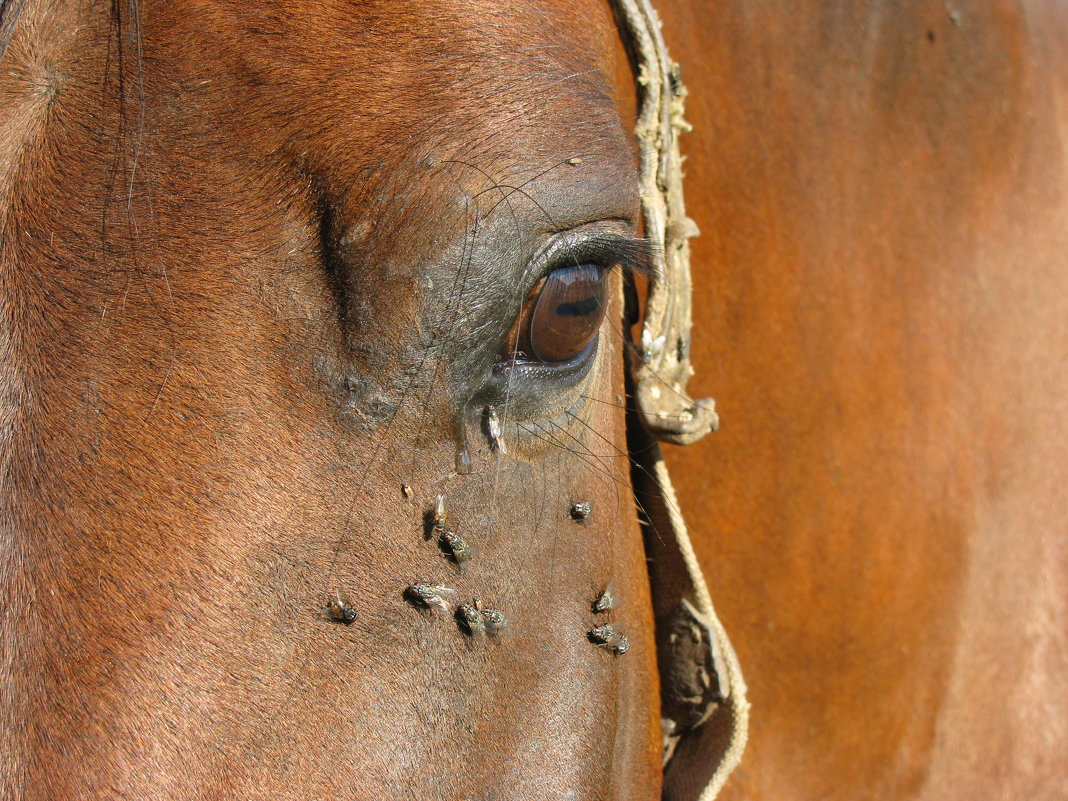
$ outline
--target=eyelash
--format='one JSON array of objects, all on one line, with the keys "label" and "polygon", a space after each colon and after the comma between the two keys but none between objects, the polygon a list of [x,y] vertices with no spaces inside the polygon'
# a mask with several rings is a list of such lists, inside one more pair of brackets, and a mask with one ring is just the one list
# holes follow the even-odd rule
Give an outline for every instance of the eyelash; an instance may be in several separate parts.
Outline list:
[{"label": "eyelash", "polygon": [[615,235],[598,235],[585,238],[579,242],[565,247],[561,253],[555,254],[532,287],[531,291],[550,274],[556,270],[583,264],[597,264],[607,269],[617,266],[623,271],[624,275],[633,274],[649,276],[655,272],[656,256],[655,244],[651,240],[637,239]]}]

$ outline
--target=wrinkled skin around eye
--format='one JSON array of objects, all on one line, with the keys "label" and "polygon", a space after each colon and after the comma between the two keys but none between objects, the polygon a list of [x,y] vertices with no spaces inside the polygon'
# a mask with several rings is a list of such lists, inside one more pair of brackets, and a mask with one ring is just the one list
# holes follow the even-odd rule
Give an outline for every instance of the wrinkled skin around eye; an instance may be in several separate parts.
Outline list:
[{"label": "wrinkled skin around eye", "polygon": [[556,270],[548,275],[534,302],[533,311],[529,317],[529,347],[534,358],[544,362],[565,362],[579,355],[595,337],[604,318],[606,297],[606,271],[597,264],[583,264]]}]

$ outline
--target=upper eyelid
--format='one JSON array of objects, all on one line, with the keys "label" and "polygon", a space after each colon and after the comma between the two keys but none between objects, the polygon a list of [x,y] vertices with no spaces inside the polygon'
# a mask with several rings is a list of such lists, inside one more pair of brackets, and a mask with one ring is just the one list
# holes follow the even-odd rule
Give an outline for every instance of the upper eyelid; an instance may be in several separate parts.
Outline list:
[{"label": "upper eyelid", "polygon": [[652,274],[656,268],[657,252],[655,243],[647,239],[602,232],[581,238],[577,242],[563,244],[558,251],[552,252],[546,261],[535,282],[539,281],[555,270],[575,266],[586,263],[598,263],[605,267],[619,266],[625,273]]},{"label": "upper eyelid", "polygon": [[[654,275],[656,271],[659,253],[656,243],[629,233],[633,228],[623,220],[603,220],[596,223],[589,223],[552,233],[547,241],[528,261],[522,276],[512,287],[510,293],[515,311],[509,317],[508,328],[501,331],[502,342],[508,335],[508,330],[517,325],[522,326],[527,314],[526,307],[529,301],[536,299],[547,277],[556,270],[592,263],[599,265],[607,270],[618,265],[624,274]],[[612,226],[617,230],[605,230],[607,226]]]}]

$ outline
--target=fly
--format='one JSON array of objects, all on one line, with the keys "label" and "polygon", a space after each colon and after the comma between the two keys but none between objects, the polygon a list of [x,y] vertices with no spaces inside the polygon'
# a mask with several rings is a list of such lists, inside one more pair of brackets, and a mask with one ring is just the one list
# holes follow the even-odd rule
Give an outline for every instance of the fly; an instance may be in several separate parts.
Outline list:
[{"label": "fly", "polygon": [[351,625],[354,621],[356,617],[356,611],[351,605],[341,599],[339,592],[336,599],[331,599],[326,606],[326,612],[327,616],[331,621],[347,625]]},{"label": "fly", "polygon": [[415,605],[448,616],[452,611],[452,604],[457,596],[457,592],[450,588],[439,585],[431,585],[423,583],[417,583],[407,587],[404,593],[406,599]]},{"label": "fly", "polygon": [[581,501],[573,504],[569,510],[569,514],[572,519],[577,522],[583,522],[589,517],[592,511],[592,507],[590,503],[586,501]]},{"label": "fly", "polygon": [[436,508],[433,519],[435,531],[441,530],[445,530],[447,519],[447,513],[444,495],[438,494]]},{"label": "fly", "polygon": [[439,544],[443,551],[457,564],[462,564],[470,559],[472,555],[471,548],[460,534],[451,530],[446,529],[439,531]]},{"label": "fly", "polygon": [[503,438],[501,423],[495,407],[489,404],[485,409],[487,431],[493,447],[496,452],[500,454],[507,454],[508,452],[506,444]]},{"label": "fly", "polygon": [[444,495],[438,494],[437,503],[433,516],[431,531],[433,536],[437,537],[439,548],[453,561],[459,565],[469,560],[472,555],[472,551],[463,536],[452,530],[448,526],[448,516]]},{"label": "fly", "polygon": [[618,603],[613,593],[613,589],[610,583],[598,596],[592,604],[592,610],[594,614],[603,614],[617,607]]},{"label": "fly", "polygon": [[596,645],[611,651],[617,656],[627,652],[630,646],[629,639],[625,634],[607,625],[601,625],[590,630],[587,634],[589,640]]},{"label": "fly", "polygon": [[461,604],[457,609],[455,615],[456,620],[459,627],[463,633],[475,640],[481,640],[486,632],[486,628],[484,618],[481,611],[473,605],[469,604]]},{"label": "fly", "polygon": [[494,637],[500,635],[507,626],[508,622],[504,615],[497,610],[484,608],[480,599],[475,597],[473,604],[476,610],[481,614],[483,626],[487,634]]}]

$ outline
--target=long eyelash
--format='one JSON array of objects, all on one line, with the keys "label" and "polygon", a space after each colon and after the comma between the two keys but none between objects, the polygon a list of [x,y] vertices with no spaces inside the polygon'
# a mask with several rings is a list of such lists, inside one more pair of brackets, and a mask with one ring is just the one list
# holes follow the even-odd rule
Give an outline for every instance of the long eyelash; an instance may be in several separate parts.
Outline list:
[{"label": "long eyelash", "polygon": [[655,273],[657,246],[652,240],[605,234],[584,239],[560,254],[553,262],[546,274],[561,267],[592,263],[602,264],[607,267],[618,265],[625,274],[636,274],[649,277]]}]

